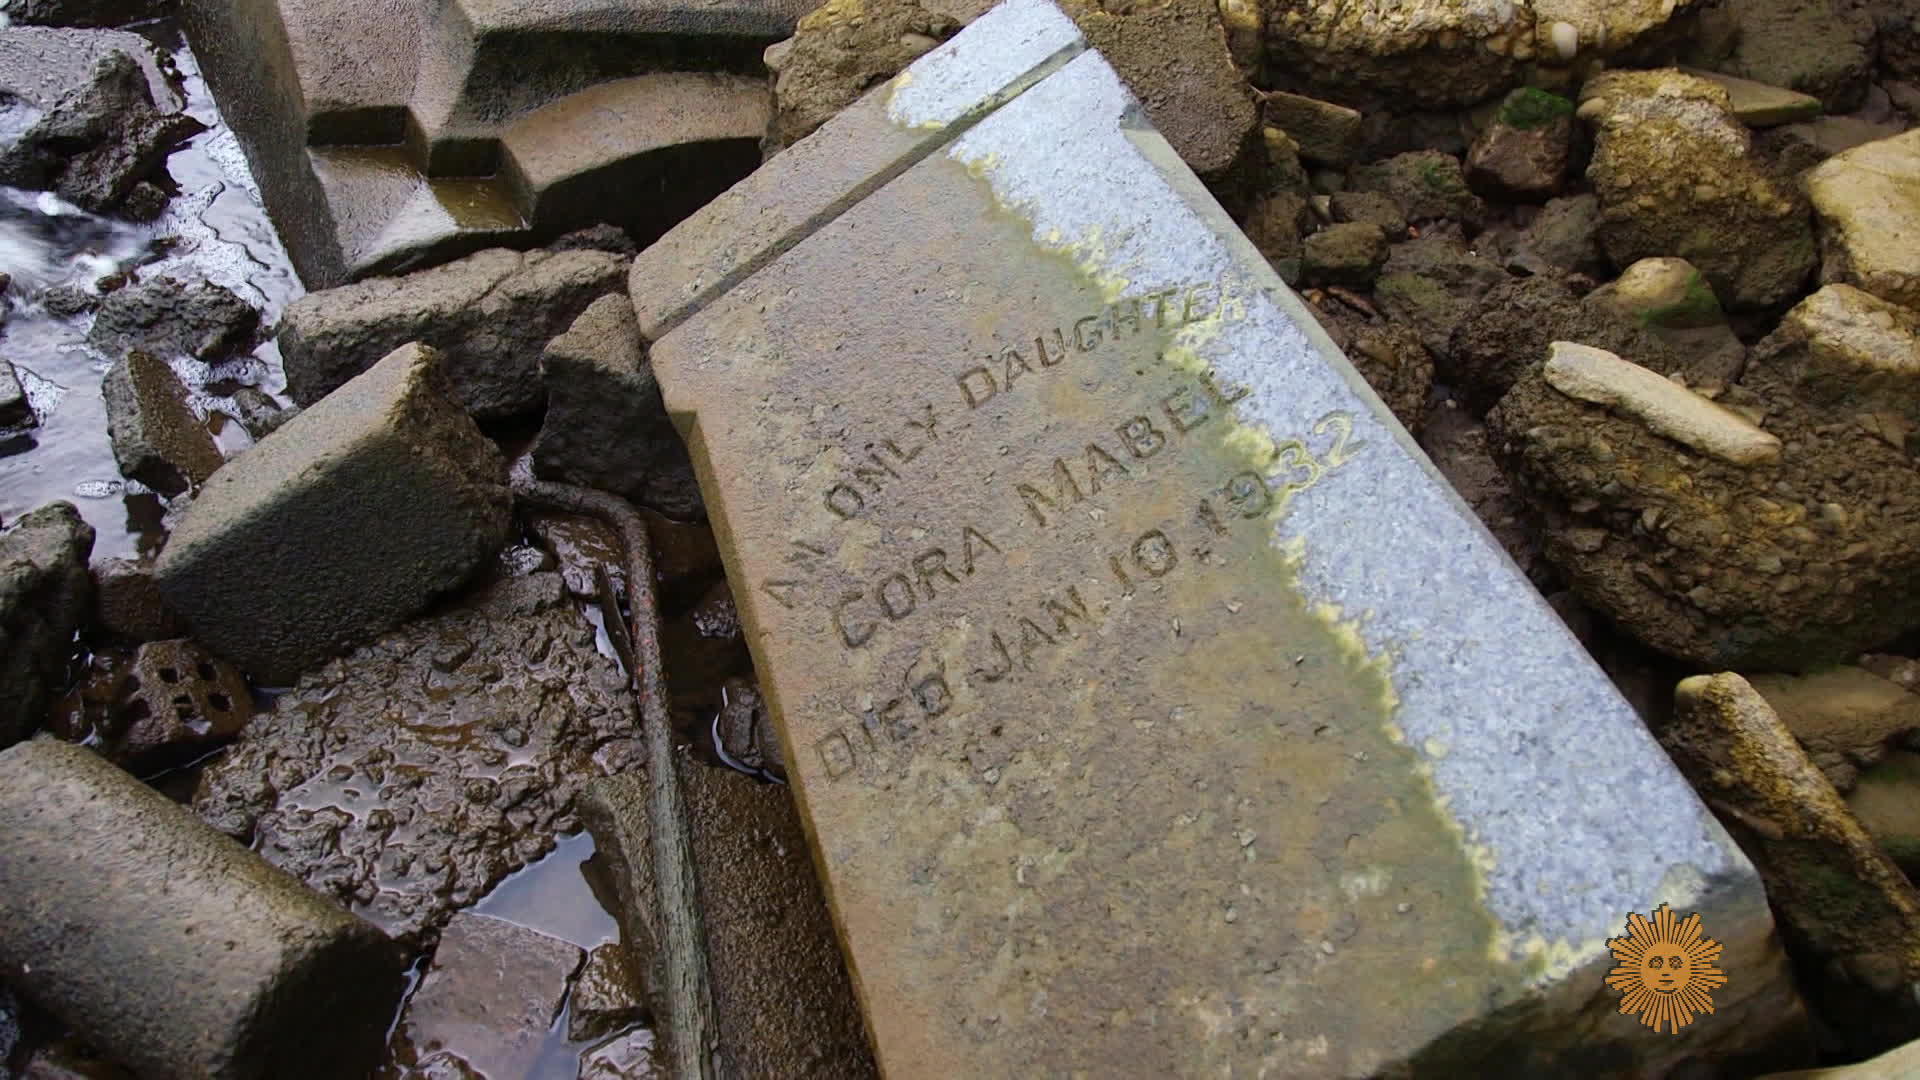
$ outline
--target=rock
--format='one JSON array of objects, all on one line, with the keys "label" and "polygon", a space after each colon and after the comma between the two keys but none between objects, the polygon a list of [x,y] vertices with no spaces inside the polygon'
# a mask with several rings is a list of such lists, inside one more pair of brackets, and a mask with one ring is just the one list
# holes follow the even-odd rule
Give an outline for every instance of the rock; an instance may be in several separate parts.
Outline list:
[{"label": "rock", "polygon": [[1920,894],[1875,844],[1767,704],[1744,679],[1731,673],[1685,678],[1676,690],[1675,717],[1659,739],[1758,865],[1787,945],[1796,957],[1807,999],[1828,1022],[1862,1048],[1883,1046],[1920,1025],[1914,990],[1920,979]]},{"label": "rock", "polygon": [[601,223],[565,234],[546,246],[548,251],[591,250],[608,252],[625,257],[631,257],[638,253],[639,247],[625,230],[613,225]]},{"label": "rock", "polygon": [[1809,120],[1822,114],[1823,106],[1819,99],[1810,95],[1727,74],[1682,67],[1684,73],[1714,83],[1727,92],[1733,115],[1749,127],[1761,128]]},{"label": "rock", "polygon": [[269,685],[285,685],[309,666],[387,629],[461,583],[503,545],[510,522],[511,499],[500,454],[453,402],[434,350],[413,344],[398,350],[224,467],[204,487],[176,527],[154,571],[167,604],[189,623],[196,638]]},{"label": "rock", "polygon": [[401,959],[383,934],[324,899],[89,750],[42,738],[0,752],[0,829],[9,839],[0,860],[0,958],[13,985],[101,1048],[145,1075],[176,1077],[330,1078],[367,1074],[402,984]]},{"label": "rock", "polygon": [[397,1058],[436,1070],[459,1069],[482,1080],[503,1080],[533,1076],[548,1035],[566,997],[569,981],[581,964],[583,951],[572,944],[487,915],[460,913],[447,922],[427,974],[409,1002],[396,1030]]},{"label": "rock", "polygon": [[291,303],[281,321],[279,340],[292,399],[308,407],[404,344],[416,341],[441,351],[456,401],[478,420],[494,419],[536,410],[543,401],[539,370],[541,349],[564,330],[595,300],[622,287],[625,264],[617,255],[597,251],[517,252],[494,248],[442,266],[400,277],[376,279],[310,294]]},{"label": "rock", "polygon": [[298,407],[288,409],[258,387],[243,386],[234,391],[232,399],[239,415],[237,419],[250,436],[257,442],[273,432],[299,412]]},{"label": "rock", "polygon": [[1755,346],[1743,382],[1769,398],[1790,397],[1804,403],[1823,420],[1877,436],[1897,449],[1906,450],[1909,435],[1920,430],[1920,373],[1912,361],[1920,347],[1920,313],[1891,304],[1847,285],[1828,285],[1790,310],[1775,330]]},{"label": "rock", "polygon": [[114,763],[144,773],[179,766],[232,739],[245,725],[254,709],[251,693],[239,671],[189,640],[179,639],[144,643],[127,664],[95,652],[88,679],[56,706],[50,728],[63,740],[84,743]]},{"label": "rock", "polygon": [[1513,561],[1537,588],[1554,581],[1556,572],[1543,553],[1540,532],[1531,519],[1526,503],[1513,492],[1511,485],[1494,460],[1485,424],[1450,400],[1432,410],[1419,429],[1419,443],[1456,493],[1464,500]]},{"label": "rock", "polygon": [[1605,350],[1567,342],[1555,342],[1543,370],[1546,381],[1558,391],[1576,399],[1609,407],[1618,414],[1633,417],[1653,431],[1702,453],[1742,466],[1778,462],[1781,441],[1735,413],[1643,367],[1628,362]]},{"label": "rock", "polygon": [[0,427],[25,427],[37,425],[38,420],[11,364],[0,357]]},{"label": "rock", "polygon": [[738,770],[784,780],[786,775],[784,757],[768,706],[756,683],[749,677],[734,677],[726,680],[721,688],[722,704],[715,717],[711,738],[717,749],[726,755],[726,764]]},{"label": "rock", "polygon": [[1746,362],[1746,348],[1732,331],[1709,283],[1691,264],[1680,258],[1641,259],[1624,270],[1619,278],[1588,293],[1587,303],[1609,305],[1634,320],[1684,361],[1666,370],[1682,372],[1694,388],[1725,386],[1739,376]]},{"label": "rock", "polygon": [[[709,526],[676,522],[650,511],[642,511],[654,549],[655,589],[663,611],[678,611],[695,603],[722,573],[720,556]],[[615,532],[596,518],[538,510],[529,517],[535,536],[554,553],[569,594],[594,603],[598,598],[594,567],[604,564],[619,593],[626,590],[624,561]]]},{"label": "rock", "polygon": [[577,1080],[654,1080],[661,1074],[655,1067],[653,1058],[655,1039],[653,1032],[643,1027],[613,1038],[582,1053]]},{"label": "rock", "polygon": [[1437,355],[1445,351],[1456,328],[1485,294],[1509,277],[1496,263],[1470,252],[1457,230],[1425,229],[1417,239],[1394,246],[1374,286],[1374,301],[1384,314],[1413,328],[1427,347]]},{"label": "rock", "polygon": [[141,182],[161,169],[169,152],[182,141],[206,129],[203,124],[182,112],[163,112],[156,108],[147,70],[130,54],[117,51],[104,54],[94,65],[87,83],[66,93],[0,153],[0,183],[55,192],[63,198],[95,213],[110,213]]},{"label": "rock", "polygon": [[1920,1073],[1920,1041],[1911,1042],[1866,1061],[1851,1065],[1765,1074],[1760,1080],[1900,1080]]},{"label": "rock", "polygon": [[1385,161],[1352,169],[1351,180],[1353,190],[1383,193],[1393,198],[1403,211],[1408,221],[1417,223],[1440,219],[1455,221],[1474,231],[1482,224],[1486,210],[1484,202],[1468,188],[1458,157],[1436,151],[1416,151],[1398,155]]},{"label": "rock", "polygon": [[164,276],[111,292],[102,302],[88,337],[88,344],[112,357],[134,348],[166,357],[188,355],[207,361],[217,361],[252,345],[260,313],[226,287],[207,282],[188,284]]},{"label": "rock", "polygon": [[1920,130],[1889,139],[1872,142],[1837,155],[1805,174],[1804,183],[1819,219],[1822,257],[1821,280],[1826,283],[1845,282],[1896,304],[1920,308],[1920,256],[1911,240],[1916,221],[1920,221]]},{"label": "rock", "polygon": [[875,85],[886,81],[960,29],[960,22],[911,0],[830,0],[799,19],[795,33],[767,63],[773,71],[774,113],[763,148],[769,156],[804,138]]},{"label": "rock", "polygon": [[58,318],[73,318],[98,309],[104,298],[89,291],[83,286],[74,284],[63,284],[45,290],[41,295],[42,306],[48,314]]},{"label": "rock", "polygon": [[163,111],[175,111],[185,104],[161,68],[159,55],[151,42],[136,33],[125,31],[95,31],[18,25],[0,29],[0,85],[16,105],[43,115],[88,86],[102,61],[121,53],[136,60],[146,75],[150,100]]},{"label": "rock", "polygon": [[181,636],[185,625],[168,609],[155,581],[151,560],[109,557],[94,563],[91,570],[94,588],[94,618],[98,628],[107,633],[139,643]]},{"label": "rock", "polygon": [[1885,758],[1893,740],[1920,728],[1920,697],[1894,683],[1856,667],[1842,666],[1801,675],[1755,674],[1747,679],[1804,747],[1809,757],[1842,794],[1852,789],[1859,770],[1873,766]]},{"label": "rock", "polygon": [[1247,214],[1243,226],[1247,236],[1283,280],[1296,284],[1301,280],[1304,251],[1304,239],[1315,220],[1311,203],[1303,195],[1290,191],[1280,191],[1266,194],[1256,199]]},{"label": "rock", "polygon": [[1724,304],[1736,309],[1765,308],[1796,297],[1816,259],[1806,199],[1789,184],[1774,176],[1755,155],[1747,129],[1734,118],[1726,92],[1712,83],[1671,70],[1645,72],[1609,71],[1589,81],[1582,90],[1579,115],[1594,125],[1595,151],[1587,175],[1602,205],[1599,240],[1616,268],[1652,256],[1680,256],[1700,269]]},{"label": "rock", "polygon": [[[828,911],[814,877],[806,839],[787,787],[762,783],[735,772],[679,760],[706,933],[707,956],[725,1075],[759,1080],[854,1079],[877,1075]],[[633,772],[589,784],[581,811],[616,879],[624,943],[660,941],[652,922],[652,877],[645,774]],[[650,946],[627,947],[644,970],[653,963]]]},{"label": "rock", "polygon": [[1693,4],[1613,3],[1597,0],[1502,2],[1495,0],[1411,0],[1405,3],[1326,4],[1312,0],[1263,0],[1267,75],[1280,85],[1362,107],[1444,109],[1474,105],[1511,89],[1531,66],[1557,68],[1596,61],[1658,34],[1675,12]]},{"label": "rock", "polygon": [[1379,193],[1339,191],[1330,196],[1330,208],[1332,219],[1338,223],[1364,223],[1378,226],[1390,242],[1399,243],[1408,239],[1408,224],[1398,204],[1390,197]]},{"label": "rock", "polygon": [[1302,279],[1308,283],[1347,285],[1364,287],[1370,284],[1389,257],[1389,245],[1383,230],[1377,225],[1357,223],[1331,225],[1307,237],[1303,245],[1302,262]]},{"label": "rock", "polygon": [[1773,161],[1776,174],[1796,177],[1832,157],[1863,146],[1902,135],[1908,125],[1903,121],[1876,123],[1850,116],[1823,116],[1811,121],[1799,122],[1757,132],[1755,141],[1765,157]]},{"label": "rock", "polygon": [[665,413],[635,323],[631,303],[621,293],[611,293],[591,303],[566,331],[548,343],[540,361],[548,406],[539,436],[532,450],[534,471],[542,477],[609,491],[669,515],[696,518],[703,515],[697,484],[684,446]]},{"label": "rock", "polygon": [[1755,360],[1741,384],[1722,395],[1781,442],[1778,462],[1741,466],[1672,441],[1632,418],[1567,397],[1534,372],[1524,373],[1487,419],[1504,470],[1542,519],[1548,554],[1579,598],[1628,633],[1661,652],[1700,667],[1800,671],[1845,660],[1891,639],[1911,625],[1920,581],[1920,541],[1911,507],[1920,506],[1920,476],[1905,453],[1872,439],[1838,438],[1790,394],[1753,391]]},{"label": "rock", "polygon": [[643,755],[630,696],[616,663],[594,651],[594,629],[564,601],[557,574],[536,574],[501,582],[465,607],[412,623],[306,675],[265,714],[254,718],[233,748],[205,772],[193,806],[216,827],[235,836],[252,836],[262,855],[396,935],[416,942],[487,893],[504,877],[549,852],[557,835],[578,829],[572,814],[575,787],[595,776],[631,767]]},{"label": "rock", "polygon": [[1544,201],[1559,191],[1571,162],[1575,124],[1573,103],[1564,98],[1535,88],[1521,88],[1508,93],[1492,123],[1476,138],[1467,155],[1465,177],[1469,189],[1487,198],[1526,201]]},{"label": "rock", "polygon": [[1729,0],[1705,18],[1722,25],[1708,28],[1709,34],[1723,36],[1731,42],[1730,54],[1704,66],[1771,86],[1801,92],[1819,99],[1830,112],[1847,112],[1861,104],[1871,75],[1873,26],[1871,18],[1857,8],[1825,0]]},{"label": "rock", "polygon": [[1263,123],[1276,127],[1285,132],[1297,143],[1301,157],[1318,164],[1343,167],[1352,163],[1362,141],[1362,114],[1355,110],[1314,98],[1280,91],[1262,93],[1259,98]]},{"label": "rock", "polygon": [[1550,199],[1517,238],[1509,265],[1533,274],[1549,271],[1583,275],[1597,280],[1606,276],[1611,269],[1598,241],[1600,211],[1599,200],[1592,193]]},{"label": "rock", "polygon": [[225,462],[210,433],[188,403],[188,392],[165,361],[136,349],[110,367],[100,388],[105,399],[109,436],[120,473],[166,495],[176,495],[203,485]]},{"label": "rock", "polygon": [[[1920,868],[1920,755],[1908,750],[1895,750],[1889,753],[1882,748],[1876,763],[1858,768],[1848,767],[1849,784],[1835,786],[1847,794],[1847,806],[1879,847],[1912,879]],[[1835,770],[1823,767],[1823,772],[1832,780]]]},{"label": "rock", "polygon": [[618,944],[604,944],[591,949],[572,988],[568,1003],[567,1039],[577,1042],[589,1042],[641,1022],[645,1017],[643,991],[638,978],[628,963],[626,951]]},{"label": "rock", "polygon": [[96,534],[69,502],[55,502],[17,518],[0,537],[0,748],[18,741],[39,725],[51,700],[65,686],[76,633],[86,622],[91,600],[87,563]]},{"label": "rock", "polygon": [[1618,307],[1577,295],[1568,280],[1557,275],[1542,274],[1531,277],[1504,279],[1469,308],[1439,356],[1439,372],[1466,400],[1480,410],[1492,405],[1527,371],[1546,361],[1554,341],[1571,341],[1617,353],[1661,374],[1682,373],[1692,382],[1703,382],[1708,372],[1694,369],[1695,357],[1674,351]]},{"label": "rock", "polygon": [[4,12],[13,25],[88,28],[110,28],[158,17],[170,6],[165,0],[11,0]]}]

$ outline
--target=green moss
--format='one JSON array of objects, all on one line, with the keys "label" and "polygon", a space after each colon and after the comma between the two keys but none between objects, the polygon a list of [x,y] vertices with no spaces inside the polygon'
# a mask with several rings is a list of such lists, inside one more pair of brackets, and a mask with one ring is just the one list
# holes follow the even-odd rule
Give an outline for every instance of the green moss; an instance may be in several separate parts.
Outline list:
[{"label": "green moss", "polygon": [[1711,287],[1697,271],[1690,278],[1683,296],[1672,304],[1650,309],[1640,315],[1641,324],[1649,326],[1682,327],[1710,325],[1722,319],[1722,309]]},{"label": "green moss", "polygon": [[1453,194],[1466,190],[1457,169],[1449,169],[1444,162],[1437,160],[1430,160],[1420,163],[1419,170],[1422,180],[1429,189],[1442,194]]},{"label": "green moss", "polygon": [[1573,114],[1575,108],[1572,102],[1563,97],[1536,88],[1521,88],[1509,94],[1503,103],[1498,118],[1499,123],[1518,130],[1530,130],[1542,127]]}]

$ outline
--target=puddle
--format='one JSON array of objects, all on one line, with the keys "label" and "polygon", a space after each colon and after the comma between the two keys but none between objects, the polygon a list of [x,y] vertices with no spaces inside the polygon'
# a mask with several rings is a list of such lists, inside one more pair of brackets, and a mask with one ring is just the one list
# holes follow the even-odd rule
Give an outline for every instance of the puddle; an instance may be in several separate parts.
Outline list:
[{"label": "puddle", "polygon": [[[116,268],[138,264],[141,281],[163,276],[222,284],[262,311],[262,326],[271,326],[302,289],[263,207],[236,138],[224,124],[193,58],[172,22],[161,20],[135,27],[171,61],[190,114],[209,127],[168,157],[167,168],[181,188],[158,221],[143,225],[90,215],[45,193],[0,188],[0,268],[16,275],[8,297],[13,309],[0,336],[0,355],[13,363],[41,423],[0,443],[0,518],[6,521],[57,498],[71,501],[97,532],[93,559],[157,550],[166,501],[120,476],[111,451],[99,385],[112,359],[85,345],[92,314],[63,317],[46,310],[44,291],[60,284],[86,288]],[[238,385],[256,385],[284,401],[284,380],[276,347],[269,342],[253,353],[213,366],[182,358],[173,365],[193,393],[193,406],[217,430],[216,439],[229,454],[246,443],[236,424],[226,424],[214,413],[238,414],[208,387],[230,390]],[[18,117],[0,123],[9,130]]]}]

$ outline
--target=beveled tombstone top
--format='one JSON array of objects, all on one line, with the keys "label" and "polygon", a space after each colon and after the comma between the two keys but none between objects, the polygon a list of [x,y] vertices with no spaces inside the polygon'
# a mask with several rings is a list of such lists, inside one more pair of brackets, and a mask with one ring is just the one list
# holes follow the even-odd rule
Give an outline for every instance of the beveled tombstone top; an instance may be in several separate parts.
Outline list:
[{"label": "beveled tombstone top", "polygon": [[[639,258],[632,290],[664,396],[689,439],[881,1062],[889,1075],[1344,1075],[1550,1047],[1607,1012],[1604,939],[1659,902],[1701,912],[1747,980],[1730,988],[1722,1019],[1778,1006],[1783,979],[1754,872],[1574,640],[1162,139],[1104,61],[1044,2],[1006,3],[815,136],[817,148],[886,143],[887,165],[799,144]],[[1547,1004],[1466,1049],[1445,1039],[1521,998]],[[1694,1051],[1709,1035],[1635,1047],[1632,1067]],[[953,56],[971,53],[995,71],[956,80]],[[1662,807],[1657,844],[1633,811]],[[1613,1035],[1645,1044],[1629,1020]]]}]

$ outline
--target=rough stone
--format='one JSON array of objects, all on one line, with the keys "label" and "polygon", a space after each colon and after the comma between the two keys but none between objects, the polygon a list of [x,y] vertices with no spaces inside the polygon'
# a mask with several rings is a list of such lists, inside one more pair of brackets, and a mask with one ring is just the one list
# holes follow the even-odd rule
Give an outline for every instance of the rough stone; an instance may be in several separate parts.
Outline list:
[{"label": "rough stone", "polygon": [[1440,219],[1456,222],[1476,230],[1483,221],[1486,209],[1483,201],[1468,188],[1459,158],[1437,151],[1414,151],[1354,169],[1351,178],[1353,190],[1384,193],[1393,198],[1403,211],[1408,221],[1417,223]]},{"label": "rough stone", "polygon": [[1730,107],[1735,117],[1748,126],[1755,128],[1770,127],[1814,118],[1822,114],[1823,106],[1819,98],[1752,80],[1710,71],[1682,68],[1685,73],[1713,82],[1728,93]]},{"label": "rough stone", "polygon": [[138,643],[182,636],[185,626],[167,607],[154,580],[152,561],[129,558],[110,558],[98,561],[91,567],[94,589],[94,620],[99,629],[109,634]]},{"label": "rough stone", "polygon": [[1845,282],[1896,304],[1920,308],[1920,257],[1913,242],[1920,217],[1920,130],[1851,149],[1828,160],[1807,173],[1803,181],[1819,219],[1822,256],[1821,279],[1826,283]]},{"label": "rough stone", "polygon": [[54,109],[62,99],[85,87],[102,61],[117,53],[134,58],[146,75],[150,100],[164,111],[175,111],[183,105],[183,99],[172,89],[160,67],[158,54],[150,42],[136,33],[121,31],[94,31],[33,26],[0,27],[0,84],[16,105],[43,114]]},{"label": "rough stone", "polygon": [[685,447],[666,415],[640,339],[630,303],[623,293],[612,292],[591,303],[566,331],[548,343],[540,361],[548,408],[532,453],[535,472],[543,477],[618,493],[637,503],[677,517],[698,519],[704,512]]},{"label": "rough stone", "polygon": [[0,537],[0,748],[18,741],[39,725],[53,696],[65,685],[76,631],[85,624],[92,599],[87,564],[96,534],[70,503],[55,502],[17,518]]},{"label": "rough stone", "polygon": [[196,811],[225,833],[251,838],[262,855],[396,935],[416,941],[483,896],[505,876],[549,852],[557,835],[577,830],[572,807],[575,788],[592,777],[629,767],[643,756],[630,697],[616,663],[594,651],[592,626],[563,601],[558,575],[548,573],[502,581],[466,608],[414,622],[308,674],[265,715],[255,717],[234,747],[205,773],[194,803]]},{"label": "rough stone", "polygon": [[1302,280],[1309,283],[1365,286],[1371,283],[1389,257],[1389,245],[1384,231],[1377,225],[1357,223],[1331,225],[1306,238],[1302,252]]},{"label": "rough stone", "polygon": [[[720,557],[710,529],[706,525],[676,522],[649,511],[641,510],[654,549],[655,589],[664,612],[674,613],[693,605],[722,573]],[[618,592],[625,593],[625,568],[616,533],[596,518],[542,511],[532,515],[530,523],[537,537],[553,552],[569,593],[583,600],[598,601],[595,566],[605,566]]]},{"label": "rough stone", "polygon": [[408,1003],[395,1034],[396,1060],[427,1067],[429,1075],[447,1075],[442,1070],[463,1070],[459,1075],[495,1080],[533,1076],[545,1042],[567,994],[569,980],[582,963],[583,951],[577,946],[497,918],[461,912],[446,924],[425,979]]},{"label": "rough stone", "polygon": [[[1587,1070],[1599,1054],[1623,1077],[1723,1053],[1709,1030],[1760,1043],[1795,1014],[1757,880],[1607,680],[1420,455],[1305,310],[1162,138],[1098,54],[1084,51],[966,127],[950,126],[1007,90],[953,59],[1025,41],[1049,8],[1013,0],[982,17],[895,80],[889,105],[934,147],[863,176],[807,166],[803,141],[634,263],[640,325],[669,325],[650,350],[668,409],[690,439],[769,697],[882,1069],[890,1074],[1067,1072],[1174,1075],[1266,1070],[1304,1076]],[[1748,978],[1730,987],[1716,1022],[1653,1042],[1601,1024],[1618,1006],[1599,987],[1622,915],[1663,893],[1702,913]],[[712,232],[775,190],[827,212],[774,247],[758,227]],[[1660,846],[1615,812],[1621,800],[1675,808]],[[1512,737],[1569,715],[1582,717],[1581,739]],[[1557,942],[1552,976],[1528,966],[1523,940]],[[696,243],[726,261],[679,260]],[[1527,1005],[1490,1016],[1491,998]]]},{"label": "rough stone", "polygon": [[[678,762],[688,814],[721,1051],[727,1075],[766,1080],[863,1078],[877,1075],[830,916],[815,879],[806,836],[788,789],[680,758]],[[583,814],[600,850],[609,854],[620,893],[623,942],[660,940],[652,924],[652,877],[645,773],[635,772],[591,784],[583,801]],[[648,945],[636,957],[643,968],[655,962]]]},{"label": "rough stone", "polygon": [[271,434],[300,411],[298,407],[288,408],[257,387],[243,385],[234,392],[232,399],[239,423],[256,442]]},{"label": "rough stone", "polygon": [[786,773],[784,757],[768,706],[756,683],[750,677],[734,677],[725,681],[721,689],[723,703],[715,716],[710,737],[717,748],[725,752],[729,766],[743,772],[784,780]]},{"label": "rough stone", "polygon": [[654,1033],[648,1029],[638,1028],[593,1047],[581,1056],[578,1080],[654,1080],[661,1075],[653,1061]]},{"label": "rough stone", "polygon": [[533,411],[541,405],[540,356],[548,341],[565,330],[595,300],[619,289],[626,262],[612,253],[581,250],[556,253],[486,250],[450,264],[396,278],[380,278],[310,294],[289,305],[280,325],[279,341],[292,399],[304,407],[313,404],[402,345],[415,341],[441,351],[456,401],[477,419],[485,420]]},{"label": "rough stone", "polygon": [[1362,114],[1355,110],[1314,98],[1278,91],[1260,95],[1261,116],[1264,123],[1285,131],[1298,145],[1302,157],[1318,164],[1344,167],[1352,162],[1362,143]]},{"label": "rough stone", "polygon": [[366,1074],[401,988],[399,956],[385,937],[89,750],[42,738],[0,752],[0,829],[9,838],[0,860],[0,914],[9,930],[0,940],[0,958],[13,985],[123,1063],[156,1077],[331,1077]]},{"label": "rough stone", "polygon": [[1687,259],[1706,276],[1718,297],[1732,309],[1764,308],[1795,298],[1812,269],[1816,258],[1807,200],[1792,185],[1774,175],[1755,154],[1749,132],[1733,115],[1726,91],[1709,81],[1673,71],[1609,71],[1584,84],[1579,115],[1595,127],[1595,153],[1586,174],[1601,204],[1600,242],[1615,266],[1623,268],[1644,257],[1671,256]]},{"label": "rough stone", "polygon": [[1755,346],[1744,381],[1770,397],[1792,397],[1814,410],[1821,419],[1874,435],[1898,449],[1906,449],[1909,435],[1920,430],[1920,314],[1884,301],[1847,285],[1828,285],[1791,309],[1774,331]]},{"label": "rough stone", "polygon": [[239,8],[219,0],[189,0],[181,6],[184,26],[224,114],[243,146],[290,256],[309,289],[325,289],[371,273],[395,273],[497,245],[526,246],[599,222],[624,228],[642,246],[756,166],[770,110],[760,53],[791,32],[807,0],[648,0],[541,0],[535,3],[411,0],[282,0]]},{"label": "rough stone", "polygon": [[452,401],[433,349],[412,345],[401,348],[224,467],[203,488],[175,528],[154,569],[162,594],[205,644],[270,685],[286,685],[307,667],[385,630],[461,583],[504,544],[511,515],[503,458]]},{"label": "rough stone", "polygon": [[1433,357],[1421,342],[1418,334],[1405,324],[1369,319],[1351,310],[1342,300],[1309,294],[1310,309],[1331,340],[1346,355],[1363,378],[1409,433],[1418,434],[1423,424],[1435,372]]},{"label": "rough stone", "polygon": [[57,705],[49,727],[62,739],[87,745],[118,765],[145,773],[180,765],[231,739],[245,726],[253,710],[251,691],[238,671],[188,639],[144,643],[127,663],[96,651],[88,678]]},{"label": "rough stone", "polygon": [[[1883,752],[1874,763],[1847,774],[1854,778],[1845,786],[1835,785],[1847,795],[1847,806],[1879,847],[1912,879],[1920,868],[1920,786],[1920,755],[1908,750],[1895,750],[1889,753]],[[1831,780],[1835,771],[1823,766],[1823,770]]]},{"label": "rough stone", "polygon": [[1509,264],[1534,274],[1549,270],[1585,275],[1597,280],[1607,276],[1610,267],[1598,241],[1600,206],[1596,195],[1586,193],[1549,200],[1517,238]]},{"label": "rough stone", "polygon": [[1538,587],[1544,588],[1557,580],[1554,568],[1544,555],[1540,533],[1532,520],[1525,502],[1516,495],[1493,455],[1486,426],[1452,400],[1435,409],[1419,428],[1420,445],[1453,489],[1471,509],[1523,573]]},{"label": "rough stone", "polygon": [[[1304,239],[1315,223],[1314,209],[1307,197],[1292,191],[1279,191],[1266,194],[1256,199],[1246,215],[1243,227],[1250,240],[1284,281],[1298,283],[1303,273]],[[1390,204],[1384,195],[1376,197]]]},{"label": "rough stone", "polygon": [[959,30],[960,21],[911,0],[829,0],[799,19],[794,37],[780,46],[778,53],[767,65],[775,72],[773,91],[776,104],[764,145],[769,156],[807,136],[872,87],[893,77],[915,60]]},{"label": "rough stone", "polygon": [[10,0],[5,9],[6,16],[15,26],[40,26],[86,28],[109,28],[154,18],[165,13],[171,5],[165,0]]},{"label": "rough stone", "polygon": [[1485,295],[1509,277],[1497,263],[1471,252],[1456,229],[1428,228],[1410,242],[1395,245],[1374,286],[1374,301],[1392,319],[1410,325],[1434,354],[1443,354],[1457,328]]},{"label": "rough stone", "polygon": [[1755,674],[1747,678],[1834,786],[1843,793],[1851,790],[1859,771],[1885,759],[1894,740],[1920,728],[1920,697],[1890,681],[1854,666],[1841,666],[1804,675]]},{"label": "rough stone", "polygon": [[644,1019],[645,1007],[641,985],[627,958],[627,952],[619,944],[603,944],[590,950],[570,993],[568,1003],[568,1039],[577,1042],[589,1042],[633,1025]]},{"label": "rough stone", "polygon": [[1466,157],[1465,180],[1474,192],[1488,198],[1542,202],[1559,192],[1571,161],[1575,128],[1573,103],[1564,98],[1532,87],[1511,91],[1503,101],[1492,123],[1475,139]]},{"label": "rough stone", "polygon": [[34,426],[38,420],[11,364],[0,357],[0,427],[12,428]]},{"label": "rough stone", "polygon": [[136,349],[112,365],[101,382],[101,391],[106,403],[108,433],[120,473],[166,495],[175,495],[203,485],[225,462],[209,431],[188,402],[188,391],[165,361]]},{"label": "rough stone", "polygon": [[1703,37],[1726,39],[1729,43],[1724,56],[1703,58],[1715,61],[1701,65],[1771,86],[1802,92],[1820,100],[1831,112],[1846,112],[1860,105],[1872,74],[1873,20],[1856,6],[1824,0],[1728,0],[1704,17],[1710,23]]},{"label": "rough stone", "polygon": [[1851,1040],[1877,1049],[1905,1036],[1919,1023],[1913,987],[1920,981],[1920,894],[1848,811],[1839,794],[1807,757],[1762,697],[1740,676],[1728,673],[1685,679],[1676,690],[1675,717],[1660,736],[1663,745],[1755,858],[1787,944],[1798,957],[1809,1004]]},{"label": "rough stone", "polygon": [[1399,243],[1408,239],[1408,224],[1400,207],[1391,197],[1378,193],[1339,191],[1331,194],[1329,204],[1332,219],[1337,223],[1351,222],[1377,225],[1391,242]]},{"label": "rough stone", "polygon": [[1542,372],[1549,385],[1572,398],[1608,407],[1618,414],[1634,418],[1653,431],[1694,450],[1741,466],[1779,461],[1781,441],[1739,415],[1647,369],[1601,349],[1569,342],[1554,342]]},{"label": "rough stone", "polygon": [[213,362],[251,345],[260,314],[228,288],[208,282],[184,283],[165,276],[113,291],[104,298],[88,335],[89,344],[112,357],[132,348],[167,356],[186,355]]}]

